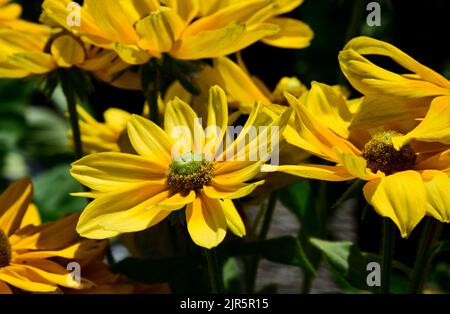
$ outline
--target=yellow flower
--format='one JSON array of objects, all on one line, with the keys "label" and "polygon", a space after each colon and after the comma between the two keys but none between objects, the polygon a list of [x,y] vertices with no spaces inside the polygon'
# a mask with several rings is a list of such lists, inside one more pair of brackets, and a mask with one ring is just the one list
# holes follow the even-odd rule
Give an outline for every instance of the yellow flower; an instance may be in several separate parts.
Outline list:
[{"label": "yellow flower", "polygon": [[201,90],[200,96],[193,96],[186,91],[179,82],[174,82],[169,88],[165,96],[166,100],[171,99],[176,95],[184,100],[189,100],[195,103],[202,103],[206,97],[208,89],[214,85],[222,86],[227,95],[230,107],[237,109],[242,113],[246,114],[250,113],[257,102],[261,102],[263,105],[274,104],[285,105],[285,100],[282,92],[287,91],[299,97],[307,88],[295,77],[283,77],[277,85],[274,91],[270,91],[268,87],[260,80],[249,73],[243,61],[239,55],[238,64],[226,57],[214,58],[212,66],[205,65],[202,70],[194,80],[196,84]]},{"label": "yellow flower", "polygon": [[[99,122],[92,117],[83,107],[77,105],[77,110],[80,116],[80,126],[81,138],[83,146],[83,151],[87,153],[106,152],[116,152],[120,151],[120,143],[121,141],[124,145],[127,141],[122,137],[126,137],[126,127],[128,122],[131,118],[131,114],[123,110],[116,108],[109,108],[104,113],[104,122]],[[70,144],[73,145],[72,132],[70,131],[68,135]]]},{"label": "yellow flower", "polygon": [[[271,127],[280,126],[280,133],[290,114],[290,110],[273,120],[266,114],[263,106],[255,107],[242,131],[232,144],[227,138],[228,108],[225,94],[221,88],[213,87],[210,91],[209,101],[205,105],[205,132],[197,115],[190,106],[177,98],[167,104],[165,114],[164,129],[141,117],[134,115],[128,124],[128,135],[137,155],[111,152],[89,155],[72,164],[71,175],[94,192],[77,194],[95,199],[84,209],[76,229],[82,236],[98,239],[114,237],[122,233],[144,230],[158,223],[174,211],[186,207],[186,217],[188,230],[192,239],[197,245],[209,248],[217,246],[225,238],[227,227],[238,236],[245,236],[245,228],[232,200],[246,196],[265,181],[249,182],[259,174],[261,165],[269,158],[271,149],[278,139],[272,136]],[[263,154],[260,149],[258,159],[248,157],[263,145],[261,141],[265,135],[267,139],[267,153]],[[251,137],[252,126],[263,126],[267,127],[255,137]]]},{"label": "yellow flower", "polygon": [[82,277],[79,285],[72,278],[66,268],[68,263],[72,261],[84,263],[105,250],[106,242],[81,239],[75,232],[75,224],[79,215],[71,215],[54,222],[40,225],[40,216],[35,206],[31,204],[32,190],[31,182],[27,179],[15,181],[0,197],[0,293],[12,293],[12,287],[29,292],[57,292],[61,286],[72,289],[88,289],[94,286],[92,282]]},{"label": "yellow flower", "polygon": [[43,19],[53,21],[69,31],[96,46],[113,50],[128,64],[144,64],[152,57],[160,57],[164,52],[177,59],[192,60],[222,56],[236,52],[262,39],[273,45],[298,48],[307,46],[313,35],[308,26],[296,20],[287,18],[280,18],[276,16],[291,11],[303,1],[269,0],[227,1],[211,1],[211,9],[206,11],[202,0],[138,0],[134,1],[128,0],[113,1],[105,0],[86,0],[82,6],[79,25],[69,26],[67,22],[69,0],[45,0],[43,4]]},{"label": "yellow flower", "polygon": [[356,115],[348,107],[344,99],[328,85],[313,83],[311,90],[298,99],[287,93],[286,98],[296,111],[296,125],[297,133],[288,137],[288,142],[337,165],[302,164],[298,165],[264,166],[263,171],[281,171],[308,178],[332,181],[343,181],[358,178],[367,182],[363,189],[366,200],[373,206],[379,215],[390,218],[398,227],[402,237],[408,237],[413,229],[425,215],[430,215],[443,222],[450,221],[450,149],[450,97],[439,97],[434,99],[426,116],[420,121],[413,120],[408,122],[380,124],[373,128],[353,128],[351,124]]},{"label": "yellow flower", "polygon": [[[450,82],[442,76],[431,69],[423,65],[392,45],[382,41],[366,37],[358,37],[349,41],[339,55],[339,59],[342,71],[353,86],[365,96],[364,102],[368,105],[363,106],[361,111],[353,122],[353,126],[362,128],[373,126],[384,122],[409,120],[423,118],[428,111],[431,103],[436,97],[450,95]],[[375,64],[366,58],[365,55],[376,55],[390,58],[410,73],[400,74],[387,70]]]}]

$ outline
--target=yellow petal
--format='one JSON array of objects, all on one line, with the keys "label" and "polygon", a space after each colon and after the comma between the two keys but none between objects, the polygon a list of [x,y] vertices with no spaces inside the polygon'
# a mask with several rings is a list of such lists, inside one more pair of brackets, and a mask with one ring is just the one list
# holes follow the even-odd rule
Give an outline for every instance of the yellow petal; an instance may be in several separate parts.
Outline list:
[{"label": "yellow petal", "polygon": [[0,227],[7,236],[9,236],[15,232],[20,226],[31,201],[33,190],[31,182],[27,177],[16,181],[9,186],[0,196]]},{"label": "yellow petal", "polygon": [[135,45],[125,45],[119,42],[114,45],[114,49],[115,51],[124,62],[129,64],[136,65],[144,64],[149,61],[149,59],[153,56],[148,52],[143,50]]},{"label": "yellow petal", "polygon": [[233,186],[229,185],[220,185],[213,181],[213,185],[209,186],[204,186],[203,191],[206,196],[210,198],[217,199],[236,199],[244,197],[250,194],[259,186],[264,184],[264,180],[262,180],[254,183],[242,184]]},{"label": "yellow petal", "polygon": [[450,223],[450,179],[449,175],[443,172],[434,170],[427,170],[422,172],[422,177],[425,185],[427,200],[427,213],[431,215],[437,219],[442,222]]},{"label": "yellow petal", "polygon": [[193,242],[200,246],[210,249],[220,244],[226,236],[227,222],[219,201],[217,200],[210,199],[200,193],[193,203],[188,205],[186,211],[186,215],[188,230]]},{"label": "yellow petal", "polygon": [[398,227],[403,238],[407,238],[411,232],[424,216],[426,212],[426,199],[425,186],[419,173],[414,171],[403,171],[383,178],[370,181],[365,185],[363,190],[366,199],[375,209],[379,215],[390,218]]},{"label": "yellow petal", "polygon": [[385,176],[380,171],[375,174],[367,167],[367,161],[363,157],[357,156],[351,154],[336,152],[340,159],[340,162],[347,171],[352,175],[363,180],[371,180],[380,177]]},{"label": "yellow petal", "polygon": [[312,82],[310,91],[304,93],[300,98],[310,113],[317,117],[320,117],[320,122],[322,123],[341,137],[344,138],[348,138],[349,134],[348,128],[353,116],[349,110],[345,100],[333,87],[317,82]]},{"label": "yellow petal", "polygon": [[337,162],[339,159],[336,153],[335,149],[351,154],[359,154],[359,150],[351,143],[338,135],[324,125],[320,120],[323,117],[313,115],[308,109],[293,96],[288,93],[285,94],[287,100],[296,111],[295,124],[298,136],[294,138],[290,136],[285,139],[291,144],[306,150],[318,156],[331,161]]},{"label": "yellow petal", "polygon": [[136,23],[136,30],[140,38],[139,43],[140,47],[149,51],[154,55],[159,56],[160,53],[170,51],[175,40],[177,40],[182,31],[183,31],[184,23],[175,11],[166,7],[162,7],[158,10],[153,12],[149,15]]},{"label": "yellow petal", "polygon": [[215,155],[217,149],[219,149],[226,131],[228,124],[228,109],[227,98],[225,93],[223,89],[218,86],[213,86],[209,92],[209,97],[206,109],[207,115],[207,120],[205,132],[205,151],[204,153],[211,156]]},{"label": "yellow petal", "polygon": [[167,198],[167,189],[165,185],[158,185],[150,183],[146,183],[134,184],[127,188],[122,188],[119,192],[107,193],[97,198],[86,207],[81,215],[76,229],[78,233],[84,237],[94,239],[99,239],[110,238],[126,232],[134,232],[143,230],[157,223],[166,217],[170,212],[156,208],[154,205],[162,201]]},{"label": "yellow petal", "polygon": [[26,226],[31,225],[37,226],[41,224],[41,219],[38,208],[37,208],[35,204],[31,203],[30,203],[27,210],[26,211],[21,223],[20,228],[22,228]]},{"label": "yellow petal", "polygon": [[72,164],[71,175],[82,184],[98,191],[113,191],[126,184],[137,183],[141,183],[151,181],[159,181],[164,182],[168,165],[162,167],[158,164],[140,156],[122,153],[109,152],[88,155],[77,161]]},{"label": "yellow petal", "polygon": [[273,34],[278,31],[278,27],[271,24],[260,24],[252,25],[247,27],[240,23],[230,23],[229,25],[213,30],[203,31],[193,35],[182,37],[178,45],[176,45],[170,54],[179,59],[184,59],[193,60],[207,58],[213,58],[227,55],[243,49],[264,37]]},{"label": "yellow petal", "polygon": [[246,234],[245,226],[240,215],[239,214],[236,208],[231,200],[219,200],[220,205],[223,212],[225,216],[227,223],[228,226],[233,233],[238,236],[241,237],[245,236]]},{"label": "yellow petal", "polygon": [[403,136],[395,137],[392,140],[395,148],[398,149],[410,140],[414,139],[427,142],[440,142],[444,144],[450,144],[450,96],[436,97],[432,102],[428,112],[424,118],[415,129]]},{"label": "yellow petal", "polygon": [[132,1],[128,0],[120,0],[118,1],[130,23],[134,25],[138,21],[152,12],[157,10],[161,7],[159,1],[155,0],[143,0],[145,1],[140,0],[136,1],[136,0]]},{"label": "yellow petal", "polygon": [[133,115],[131,119],[128,123],[127,129],[130,140],[135,150],[141,155],[149,158],[154,162],[161,164],[164,168],[170,165],[172,159],[171,157],[172,141],[168,135],[158,126],[152,122],[136,115]]},{"label": "yellow petal", "polygon": [[[367,37],[357,37],[348,42],[339,55],[339,59],[341,66],[343,72],[355,88],[364,94],[382,94],[395,96],[414,97],[412,98],[444,95],[450,93],[450,82],[439,74],[418,62],[397,48],[385,42]],[[379,67],[362,56],[364,55],[378,55],[390,57],[400,65],[417,75],[417,77],[412,78],[394,73]]]},{"label": "yellow petal", "polygon": [[249,75],[244,70],[231,60],[225,57],[214,59],[214,68],[217,70],[220,77],[222,86],[232,97],[232,98],[245,106],[252,107],[257,100],[264,104],[269,104],[270,100],[266,96],[253,81]]},{"label": "yellow petal", "polygon": [[[57,285],[46,281],[43,281],[46,283],[39,282],[37,277],[26,273],[26,269],[18,267],[10,267],[12,266],[0,269],[0,281],[4,281],[10,285],[25,291],[34,292],[55,292],[57,289]],[[32,278],[28,278],[27,275],[30,277]]]},{"label": "yellow petal", "polygon": [[284,165],[280,166],[270,165],[263,165],[261,171],[264,172],[271,172],[278,171],[287,173],[305,178],[322,180],[329,181],[345,181],[355,179],[355,176],[351,174],[347,171],[345,167],[339,166],[331,166],[308,164],[302,164],[298,165]]},{"label": "yellow petal", "polygon": [[283,48],[292,48],[299,49],[304,48],[309,46],[314,34],[311,28],[305,23],[301,21],[291,18],[286,18],[272,18],[266,21],[269,23],[274,24],[280,27],[280,31],[274,35],[263,38],[262,41],[267,44],[278,47]]},{"label": "yellow petal", "polygon": [[131,119],[131,114],[126,111],[116,108],[109,108],[104,112],[104,116],[105,122],[106,124],[117,132],[120,133],[124,130],[126,129],[128,121]]},{"label": "yellow petal", "polygon": [[167,103],[164,122],[164,126],[166,133],[170,135],[175,143],[172,150],[172,156],[176,158],[180,154],[191,152],[197,152],[201,153],[204,145],[204,135],[201,121],[193,109],[179,98],[175,98],[174,100]]},{"label": "yellow petal", "polygon": [[57,63],[59,67],[70,67],[74,65],[81,64],[85,59],[85,52],[83,46],[73,37],[69,35],[64,35],[56,38],[53,42],[51,46],[51,52]]}]

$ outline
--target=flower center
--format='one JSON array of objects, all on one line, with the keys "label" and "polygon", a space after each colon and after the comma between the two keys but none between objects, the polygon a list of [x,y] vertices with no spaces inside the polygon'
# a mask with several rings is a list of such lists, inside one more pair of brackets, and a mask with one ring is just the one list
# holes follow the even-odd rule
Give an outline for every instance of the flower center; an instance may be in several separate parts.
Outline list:
[{"label": "flower center", "polygon": [[214,169],[213,162],[204,159],[201,154],[193,153],[186,153],[174,160],[169,167],[168,180],[168,184],[174,191],[186,194],[194,190],[200,189],[212,180]]},{"label": "flower center", "polygon": [[9,264],[11,260],[11,248],[7,235],[2,231],[4,230],[0,229],[0,268],[9,265]]},{"label": "flower center", "polygon": [[392,137],[399,136],[403,135],[392,130],[374,135],[372,139],[366,144],[362,152],[362,156],[366,159],[368,168],[375,172],[379,170],[388,175],[400,171],[410,169],[416,163],[416,155],[410,144],[403,145],[399,151],[395,149],[392,143]]}]

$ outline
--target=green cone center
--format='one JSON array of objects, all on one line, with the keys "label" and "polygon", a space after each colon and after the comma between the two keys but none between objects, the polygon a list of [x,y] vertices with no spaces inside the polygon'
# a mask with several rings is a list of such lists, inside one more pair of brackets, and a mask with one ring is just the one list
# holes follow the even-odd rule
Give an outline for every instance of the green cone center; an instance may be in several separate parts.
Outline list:
[{"label": "green cone center", "polygon": [[169,187],[175,192],[188,193],[192,191],[200,189],[211,181],[213,176],[213,162],[204,159],[201,154],[193,153],[186,153],[174,160],[169,167],[168,182]]},{"label": "green cone center", "polygon": [[366,159],[368,168],[375,172],[379,170],[388,175],[401,171],[407,170],[412,168],[416,161],[416,155],[410,144],[403,145],[399,150],[395,149],[392,142],[392,137],[399,136],[403,135],[394,131],[388,131],[374,135],[371,140],[367,142],[362,152],[362,156]]},{"label": "green cone center", "polygon": [[0,229],[0,268],[9,265],[9,264],[11,260],[11,248],[7,235],[2,231],[4,230]]}]

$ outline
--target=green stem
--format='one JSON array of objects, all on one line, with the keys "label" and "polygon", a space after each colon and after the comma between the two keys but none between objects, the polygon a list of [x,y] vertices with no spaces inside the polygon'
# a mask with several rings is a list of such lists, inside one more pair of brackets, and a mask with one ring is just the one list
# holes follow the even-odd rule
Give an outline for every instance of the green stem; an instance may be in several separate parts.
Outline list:
[{"label": "green stem", "polygon": [[206,249],[204,250],[207,262],[208,268],[209,277],[212,293],[216,294],[219,293],[223,293],[223,288],[222,277],[219,266],[218,265],[217,257],[215,249]]},{"label": "green stem", "polygon": [[[262,241],[267,237],[270,226],[275,208],[276,203],[277,199],[277,192],[275,191],[270,195],[267,207],[264,214],[264,218],[262,226],[257,239],[258,241]],[[256,280],[260,258],[259,254],[250,258],[248,263],[247,272],[247,289],[248,293],[254,293],[255,288],[256,284]]]},{"label": "green stem", "polygon": [[270,226],[275,208],[276,203],[277,199],[277,192],[275,191],[270,194],[268,203],[263,222],[258,239],[259,240],[263,240],[267,237]]},{"label": "green stem", "polygon": [[302,284],[302,288],[301,293],[304,294],[309,294],[311,290],[312,286],[313,278],[313,276],[306,271],[303,271],[304,275],[303,281]]},{"label": "green stem", "polygon": [[430,268],[433,255],[432,248],[434,244],[438,239],[442,231],[442,224],[432,217],[428,217],[422,234],[419,242],[419,246],[411,278],[410,294],[411,293],[417,294],[422,292],[425,281]]},{"label": "green stem", "polygon": [[69,74],[64,70],[59,70],[59,76],[63,92],[65,96],[67,102],[69,117],[70,122],[72,131],[73,141],[75,149],[76,158],[77,160],[83,157],[83,153],[78,113],[76,108],[77,104],[75,91],[72,86]]},{"label": "green stem", "polygon": [[159,124],[159,114],[158,99],[160,87],[160,74],[159,67],[157,64],[155,67],[155,77],[153,84],[153,88],[149,91],[149,95],[148,99],[150,111],[150,118],[155,124]]},{"label": "green stem", "polygon": [[384,217],[383,224],[383,231],[382,254],[383,258],[382,262],[381,275],[381,287],[380,292],[384,294],[390,294],[390,281],[392,269],[394,250],[395,233],[394,225],[390,219]]}]

